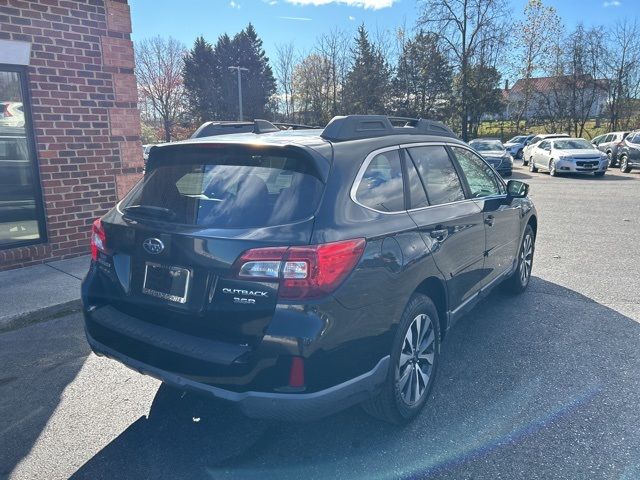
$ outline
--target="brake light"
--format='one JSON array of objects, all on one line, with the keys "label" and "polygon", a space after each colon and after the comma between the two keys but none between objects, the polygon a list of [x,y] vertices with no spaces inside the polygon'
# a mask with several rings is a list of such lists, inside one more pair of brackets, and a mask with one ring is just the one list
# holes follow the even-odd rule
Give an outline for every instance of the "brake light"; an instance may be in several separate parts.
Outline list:
[{"label": "brake light", "polygon": [[91,237],[90,241],[92,260],[95,261],[98,259],[98,252],[107,253],[106,244],[106,235],[102,224],[101,219],[96,219],[92,225]]},{"label": "brake light", "polygon": [[296,247],[261,248],[249,250],[242,254],[236,262],[233,268],[233,272],[237,278],[268,281],[276,281],[280,282],[279,297],[287,300],[318,298],[333,292],[351,272],[359,260],[364,250],[366,243],[364,238],[316,245]]},{"label": "brake light", "polygon": [[299,388],[304,386],[305,381],[304,374],[304,362],[303,358],[298,356],[293,356],[290,368],[289,381],[288,385],[291,387]]}]

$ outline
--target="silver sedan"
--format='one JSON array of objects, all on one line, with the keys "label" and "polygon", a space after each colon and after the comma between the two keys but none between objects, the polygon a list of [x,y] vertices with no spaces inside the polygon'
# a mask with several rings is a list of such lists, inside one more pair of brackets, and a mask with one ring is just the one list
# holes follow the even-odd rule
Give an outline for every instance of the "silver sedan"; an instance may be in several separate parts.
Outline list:
[{"label": "silver sedan", "polygon": [[604,176],[608,166],[608,159],[606,154],[602,153],[586,140],[581,138],[560,138],[544,140],[533,147],[529,167],[530,172],[536,172],[541,168],[549,171],[551,176],[557,176],[563,173],[593,174],[597,176]]}]

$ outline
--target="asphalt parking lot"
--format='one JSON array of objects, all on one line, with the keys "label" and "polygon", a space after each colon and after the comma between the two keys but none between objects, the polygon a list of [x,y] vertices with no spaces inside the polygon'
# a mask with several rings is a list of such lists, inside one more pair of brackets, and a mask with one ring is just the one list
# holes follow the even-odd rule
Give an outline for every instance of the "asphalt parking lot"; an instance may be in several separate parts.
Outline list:
[{"label": "asphalt parking lot", "polygon": [[71,315],[0,335],[0,478],[22,479],[203,478],[227,479],[276,478],[427,478],[468,479],[597,478],[640,479],[640,171],[624,175],[615,170],[601,179],[577,177],[550,178],[547,174],[530,174],[519,163],[513,177],[529,182],[540,216],[536,255],[531,288],[519,298],[495,292],[455,326],[445,342],[438,377],[427,408],[415,422],[402,428],[379,423],[356,407],[326,419],[310,424],[280,424],[246,419],[227,405],[175,392],[112,361],[92,356],[84,339],[80,315]]}]

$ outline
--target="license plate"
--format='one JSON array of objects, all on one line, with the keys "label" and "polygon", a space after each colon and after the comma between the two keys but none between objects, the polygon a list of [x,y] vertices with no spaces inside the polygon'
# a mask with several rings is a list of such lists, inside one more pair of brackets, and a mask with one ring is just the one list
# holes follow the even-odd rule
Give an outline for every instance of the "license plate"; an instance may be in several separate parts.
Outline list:
[{"label": "license plate", "polygon": [[186,303],[191,274],[190,270],[185,268],[173,266],[168,266],[150,262],[146,262],[144,279],[143,284],[143,293],[159,298],[183,304]]}]

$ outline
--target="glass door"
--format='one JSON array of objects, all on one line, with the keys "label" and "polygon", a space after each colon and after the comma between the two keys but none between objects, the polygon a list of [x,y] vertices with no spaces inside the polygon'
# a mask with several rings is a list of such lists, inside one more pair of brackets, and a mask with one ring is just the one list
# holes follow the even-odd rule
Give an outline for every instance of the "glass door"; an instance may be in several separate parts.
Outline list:
[{"label": "glass door", "polygon": [[26,79],[26,67],[0,65],[0,249],[46,241],[43,210],[34,140],[31,125]]}]

